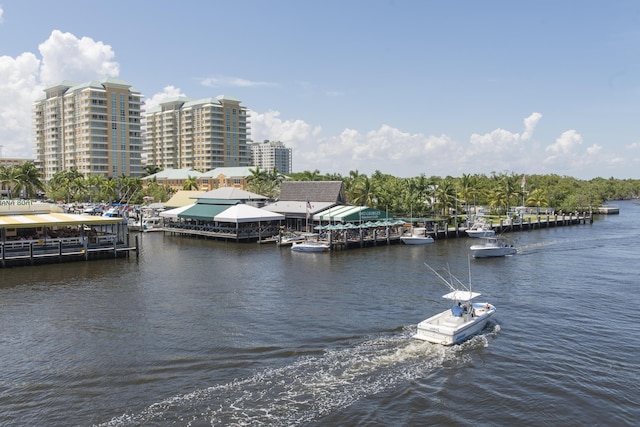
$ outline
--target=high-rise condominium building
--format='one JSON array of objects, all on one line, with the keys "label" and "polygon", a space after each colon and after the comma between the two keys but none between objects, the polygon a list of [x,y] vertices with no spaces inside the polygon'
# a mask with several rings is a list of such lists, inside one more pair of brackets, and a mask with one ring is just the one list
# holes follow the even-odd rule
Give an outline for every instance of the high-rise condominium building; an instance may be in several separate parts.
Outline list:
[{"label": "high-rise condominium building", "polygon": [[267,140],[263,142],[255,142],[250,144],[252,156],[252,164],[259,167],[261,169],[270,171],[276,168],[281,174],[289,174],[292,170],[292,149],[285,147],[284,143],[277,141],[269,141]]},{"label": "high-rise condominium building", "polygon": [[109,78],[99,82],[94,81],[83,83],[64,81],[57,85],[46,88],[44,97],[37,100],[34,105],[34,121],[36,156],[36,165],[41,171],[45,180],[51,179],[56,172],[74,167],[86,176],[93,175],[102,175],[106,177],[118,177],[123,175],[133,177],[142,176],[141,94],[128,83],[120,79]]},{"label": "high-rise condominium building", "polygon": [[229,167],[250,166],[251,158],[247,138],[249,123],[247,109],[235,98],[222,95],[214,98],[193,99],[182,97],[166,101],[147,111],[144,119],[145,138],[144,147],[145,165],[158,167],[162,169],[175,168],[191,168],[202,171],[207,171],[220,167]]}]

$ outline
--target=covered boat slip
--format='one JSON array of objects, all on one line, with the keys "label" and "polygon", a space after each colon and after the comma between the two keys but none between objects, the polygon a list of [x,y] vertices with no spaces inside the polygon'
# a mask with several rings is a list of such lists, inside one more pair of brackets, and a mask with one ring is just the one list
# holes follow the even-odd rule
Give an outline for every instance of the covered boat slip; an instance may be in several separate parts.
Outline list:
[{"label": "covered boat slip", "polygon": [[129,246],[126,228],[121,218],[63,213],[61,209],[48,204],[25,201],[2,201],[0,208],[0,252],[1,266],[6,267],[68,261],[85,260],[108,257],[118,257],[129,256],[129,251],[137,249]]},{"label": "covered boat slip", "polygon": [[388,220],[388,215],[384,212],[379,210],[364,206],[339,205],[313,215],[313,220],[320,223],[340,223],[351,222],[357,224],[361,222],[384,220]]}]

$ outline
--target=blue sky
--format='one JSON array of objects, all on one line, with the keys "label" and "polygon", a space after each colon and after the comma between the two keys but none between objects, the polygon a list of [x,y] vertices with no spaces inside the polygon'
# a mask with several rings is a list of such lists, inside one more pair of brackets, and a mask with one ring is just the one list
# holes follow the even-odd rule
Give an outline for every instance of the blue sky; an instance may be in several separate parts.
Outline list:
[{"label": "blue sky", "polygon": [[597,2],[593,1],[429,1],[425,0],[309,1],[136,1],[0,0],[0,143],[3,157],[34,157],[31,106],[46,86],[65,80],[88,81],[113,76],[127,81],[141,91],[150,106],[177,95],[199,98],[227,95],[238,97],[251,112],[252,139],[280,140],[293,149],[293,171],[313,170],[346,175],[353,169],[369,175],[377,170],[402,177],[500,173],[557,174],[581,178],[607,177],[640,179],[640,2],[632,1]]}]

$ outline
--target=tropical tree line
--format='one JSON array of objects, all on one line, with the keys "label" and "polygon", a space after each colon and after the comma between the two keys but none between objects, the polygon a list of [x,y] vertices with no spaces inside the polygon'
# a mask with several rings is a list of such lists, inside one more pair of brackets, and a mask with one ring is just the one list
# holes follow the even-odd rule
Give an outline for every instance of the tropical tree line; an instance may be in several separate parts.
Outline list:
[{"label": "tropical tree line", "polygon": [[612,200],[620,200],[640,197],[640,180],[627,180],[596,178],[589,180],[581,180],[571,177],[555,175],[525,175],[515,173],[465,174],[459,177],[443,177],[422,175],[410,178],[399,178],[376,170],[370,177],[355,170],[350,171],[348,177],[337,174],[321,175],[319,170],[290,174],[288,179],[315,181],[321,180],[334,181],[343,181],[348,202],[355,205],[364,205],[401,215],[418,217],[435,216],[448,216],[454,213],[460,214],[470,211],[473,206],[489,207],[492,213],[502,215],[512,211],[514,207],[524,205],[528,207],[552,208],[566,212],[586,212],[595,207]]},{"label": "tropical tree line", "polygon": [[[339,174],[321,174],[319,170],[298,172],[285,176],[276,169],[266,170],[255,166],[247,180],[247,190],[274,199],[279,197],[281,184],[285,179],[297,181],[343,181],[348,204],[367,206],[399,215],[419,217],[436,216],[447,216],[469,212],[473,206],[489,207],[492,213],[502,215],[512,211],[515,206],[550,208],[567,212],[584,212],[609,201],[640,197],[640,180],[628,180],[596,178],[582,181],[572,177],[554,175],[524,175],[515,173],[465,174],[459,177],[444,177],[420,175],[416,177],[402,178],[376,171],[369,176],[352,169],[346,177]],[[74,168],[57,172],[46,185],[33,162],[26,162],[20,165],[0,166],[0,184],[9,197],[35,198],[39,196],[67,202],[118,202],[138,204],[151,198],[157,201],[167,201],[173,190],[150,179],[144,186],[141,178],[126,177],[108,178],[98,175],[85,176]],[[182,188],[189,191],[198,189],[196,177],[189,177]],[[160,171],[157,167],[149,166],[144,168],[149,175]]]},{"label": "tropical tree line", "polygon": [[116,178],[108,178],[101,175],[92,175],[86,176],[74,168],[57,172],[48,183],[43,182],[42,175],[32,162],[26,162],[20,165],[0,166],[0,187],[4,189],[9,198],[24,198],[28,199],[43,198],[70,203],[82,203],[86,202],[107,203],[116,202],[120,203],[141,204],[145,199],[154,198],[152,200],[167,201],[171,193],[171,188],[159,184],[154,179],[144,185],[140,177],[135,178],[123,176]]}]

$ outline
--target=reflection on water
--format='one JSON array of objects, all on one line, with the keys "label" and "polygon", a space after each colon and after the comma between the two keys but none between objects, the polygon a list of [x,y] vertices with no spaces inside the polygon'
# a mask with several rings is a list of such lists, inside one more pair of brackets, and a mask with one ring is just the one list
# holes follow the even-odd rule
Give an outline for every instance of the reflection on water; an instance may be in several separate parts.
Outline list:
[{"label": "reflection on water", "polygon": [[[604,417],[613,424],[629,424],[639,417],[634,378],[640,377],[640,368],[632,362],[640,337],[606,320],[620,317],[620,304],[639,302],[636,292],[640,253],[637,245],[639,205],[621,204],[621,214],[583,225],[504,234],[508,242],[519,248],[516,256],[493,259],[468,259],[468,238],[440,240],[429,246],[394,245],[330,253],[302,254],[268,245],[227,243],[149,233],[141,235],[141,257],[0,270],[0,358],[0,425],[376,425],[496,424],[500,425],[589,424]],[[448,268],[460,279],[471,273],[472,286],[498,309],[486,332],[459,346],[447,348],[410,339],[418,322],[446,307],[444,285],[424,267],[424,261],[437,268]],[[640,322],[640,312],[631,309],[624,314],[630,325]],[[539,411],[534,424],[531,411]]]}]

